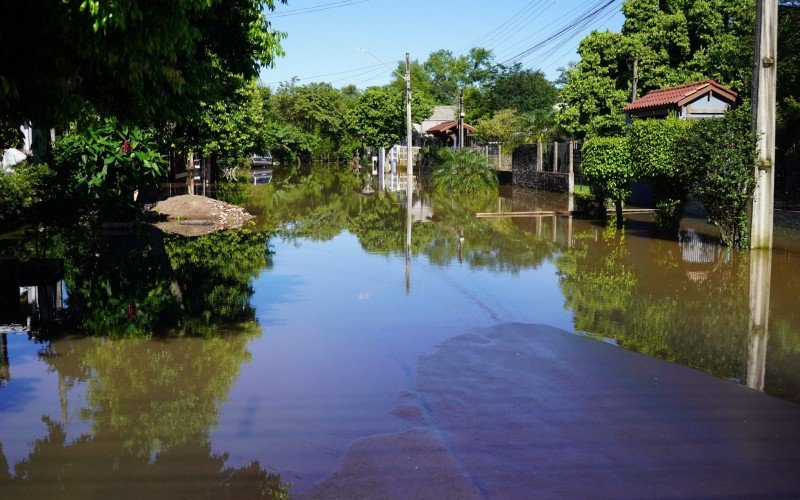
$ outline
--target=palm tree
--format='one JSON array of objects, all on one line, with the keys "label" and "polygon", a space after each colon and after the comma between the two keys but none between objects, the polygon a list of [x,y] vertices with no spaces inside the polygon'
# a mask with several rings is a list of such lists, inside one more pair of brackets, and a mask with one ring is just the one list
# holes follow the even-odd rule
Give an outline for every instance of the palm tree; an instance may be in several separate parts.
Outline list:
[{"label": "palm tree", "polygon": [[440,163],[434,167],[431,176],[433,190],[440,193],[455,194],[472,194],[495,190],[497,189],[498,183],[496,172],[489,166],[486,158],[476,153],[461,149],[444,149],[439,152]]}]

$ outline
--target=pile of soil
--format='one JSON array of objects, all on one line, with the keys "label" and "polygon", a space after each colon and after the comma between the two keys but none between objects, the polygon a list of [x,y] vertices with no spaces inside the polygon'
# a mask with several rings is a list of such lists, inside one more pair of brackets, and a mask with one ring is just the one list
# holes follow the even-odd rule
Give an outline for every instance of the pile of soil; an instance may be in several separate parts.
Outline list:
[{"label": "pile of soil", "polygon": [[241,227],[247,221],[254,217],[241,207],[221,201],[201,196],[185,195],[175,196],[159,202],[150,207],[149,211],[166,218],[166,220],[155,224],[160,230],[185,236],[197,236],[221,230]]}]

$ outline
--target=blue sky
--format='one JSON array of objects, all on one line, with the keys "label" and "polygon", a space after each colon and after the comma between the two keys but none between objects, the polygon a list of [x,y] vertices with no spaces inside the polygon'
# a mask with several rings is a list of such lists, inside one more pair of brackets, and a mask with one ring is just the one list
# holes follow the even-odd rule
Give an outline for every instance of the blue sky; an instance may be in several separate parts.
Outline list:
[{"label": "blue sky", "polygon": [[[288,34],[282,45],[287,54],[276,61],[274,68],[264,68],[261,73],[261,81],[272,86],[296,76],[304,83],[315,81],[328,81],[338,87],[353,83],[361,87],[386,84],[390,79],[390,72],[367,53],[356,51],[360,47],[368,50],[393,67],[409,51],[412,58],[424,61],[431,52],[444,48],[459,54],[476,45],[494,49],[497,62],[508,61],[559,29],[592,6],[602,3],[594,0],[457,0],[289,0],[288,5],[280,5],[268,17],[275,28]],[[624,18],[618,9],[622,0],[618,0],[601,14],[573,32],[520,60],[525,67],[543,70],[549,79],[558,77],[558,68],[577,60],[576,50],[579,40],[594,29],[619,30]],[[324,10],[308,11],[316,6]]]}]

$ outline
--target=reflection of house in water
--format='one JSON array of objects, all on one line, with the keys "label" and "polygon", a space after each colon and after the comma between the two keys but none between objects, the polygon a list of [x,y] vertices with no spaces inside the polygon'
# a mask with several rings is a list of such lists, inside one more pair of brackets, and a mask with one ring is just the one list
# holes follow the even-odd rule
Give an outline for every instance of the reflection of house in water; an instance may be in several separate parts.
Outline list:
[{"label": "reflection of house in water", "polygon": [[678,242],[683,262],[694,266],[686,271],[687,277],[694,282],[706,280],[709,264],[713,264],[717,261],[718,255],[721,249],[718,243],[701,235],[694,230],[688,229],[679,233],[678,238]]},{"label": "reflection of house in water", "polygon": [[59,259],[38,259],[27,261],[4,257],[0,262],[0,324],[25,324],[29,329],[38,325],[47,325],[55,320],[58,312],[63,308],[63,261]]}]

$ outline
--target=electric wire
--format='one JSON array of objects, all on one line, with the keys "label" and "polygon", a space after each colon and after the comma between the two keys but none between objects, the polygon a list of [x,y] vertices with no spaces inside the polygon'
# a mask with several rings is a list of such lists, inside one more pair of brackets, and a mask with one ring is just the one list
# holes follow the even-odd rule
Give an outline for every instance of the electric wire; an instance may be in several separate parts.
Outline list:
[{"label": "electric wire", "polygon": [[549,34],[524,50],[505,60],[501,64],[505,66],[512,65],[542,50],[554,47],[559,47],[557,43],[569,40],[579,33],[590,23],[603,15],[607,13],[608,9],[620,0],[601,0],[594,3],[586,10],[576,17],[570,20],[555,31]]},{"label": "electric wire", "polygon": [[341,0],[341,1],[315,5],[307,7],[284,11],[269,14],[268,17],[270,19],[293,16],[310,13],[312,13],[349,6],[370,1],[371,0]]},{"label": "electric wire", "polygon": [[[352,73],[368,69],[375,68],[383,65],[379,63],[375,64],[357,68],[330,73],[310,76],[299,78],[294,79],[298,81],[303,81],[330,76],[334,76],[343,74]],[[274,81],[272,82],[267,82],[266,85],[282,83],[280,81]]]}]

